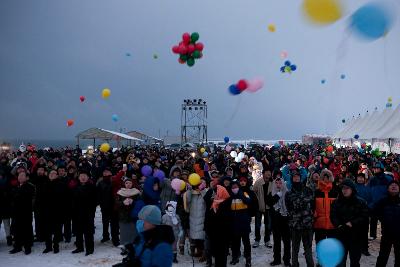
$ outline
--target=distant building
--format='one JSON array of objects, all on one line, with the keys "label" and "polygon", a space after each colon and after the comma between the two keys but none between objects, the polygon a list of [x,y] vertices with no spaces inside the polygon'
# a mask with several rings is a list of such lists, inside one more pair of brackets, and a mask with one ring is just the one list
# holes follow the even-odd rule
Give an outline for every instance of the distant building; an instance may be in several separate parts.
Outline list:
[{"label": "distant building", "polygon": [[306,134],[302,136],[302,143],[305,144],[323,144],[330,143],[332,142],[332,138],[330,135],[312,134]]}]

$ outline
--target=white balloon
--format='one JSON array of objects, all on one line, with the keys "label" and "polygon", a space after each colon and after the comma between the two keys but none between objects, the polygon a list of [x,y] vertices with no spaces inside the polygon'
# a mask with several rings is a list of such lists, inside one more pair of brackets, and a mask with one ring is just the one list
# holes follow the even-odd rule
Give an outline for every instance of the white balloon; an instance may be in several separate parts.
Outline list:
[{"label": "white balloon", "polygon": [[22,144],[19,146],[19,151],[21,152],[25,152],[26,150],[26,146]]},{"label": "white balloon", "polygon": [[242,152],[241,151],[238,155],[238,157],[241,161],[245,156],[246,155]]},{"label": "white balloon", "polygon": [[231,157],[236,158],[238,156],[236,151],[231,151],[230,154]]},{"label": "white balloon", "polygon": [[239,157],[235,157],[235,162],[237,163],[241,162],[241,159]]}]

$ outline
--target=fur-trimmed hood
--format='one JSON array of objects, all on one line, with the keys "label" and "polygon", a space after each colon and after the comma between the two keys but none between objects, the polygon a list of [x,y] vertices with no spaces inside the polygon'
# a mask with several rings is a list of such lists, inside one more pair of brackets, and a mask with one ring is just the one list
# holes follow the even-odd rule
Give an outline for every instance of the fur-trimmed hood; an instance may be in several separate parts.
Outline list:
[{"label": "fur-trimmed hood", "polygon": [[320,180],[323,180],[323,178],[326,174],[329,178],[329,181],[332,182],[334,182],[334,178],[333,173],[329,170],[325,168],[325,169],[322,170],[320,174]]}]

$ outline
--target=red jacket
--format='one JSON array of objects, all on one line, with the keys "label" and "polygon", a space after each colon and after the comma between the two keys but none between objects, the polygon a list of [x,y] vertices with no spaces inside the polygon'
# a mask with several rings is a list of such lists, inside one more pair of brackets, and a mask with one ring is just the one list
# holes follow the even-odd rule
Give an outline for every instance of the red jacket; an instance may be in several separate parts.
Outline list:
[{"label": "red jacket", "polygon": [[333,229],[335,228],[331,222],[330,217],[330,210],[332,202],[336,199],[337,193],[332,189],[333,185],[332,182],[326,182],[318,181],[318,188],[315,193],[315,202],[314,225],[314,229]]}]

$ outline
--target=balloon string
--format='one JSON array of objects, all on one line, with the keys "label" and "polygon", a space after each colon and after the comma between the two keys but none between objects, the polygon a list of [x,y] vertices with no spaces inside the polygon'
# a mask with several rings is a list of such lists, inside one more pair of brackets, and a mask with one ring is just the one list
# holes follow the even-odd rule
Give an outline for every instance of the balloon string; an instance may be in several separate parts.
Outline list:
[{"label": "balloon string", "polygon": [[225,128],[228,128],[230,125],[232,121],[236,115],[239,109],[241,101],[241,97],[238,97],[238,100],[235,108],[233,113],[232,114],[230,118],[225,125]]}]

